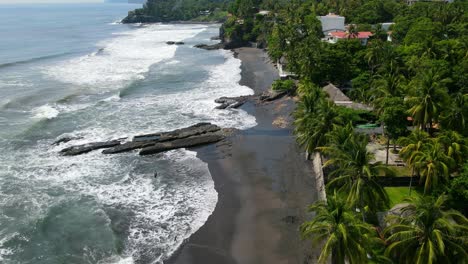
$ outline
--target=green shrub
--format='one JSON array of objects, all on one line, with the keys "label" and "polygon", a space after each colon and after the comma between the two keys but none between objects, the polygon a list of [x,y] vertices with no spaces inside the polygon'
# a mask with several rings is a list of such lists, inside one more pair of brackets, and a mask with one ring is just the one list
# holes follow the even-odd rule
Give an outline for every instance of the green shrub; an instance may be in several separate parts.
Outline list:
[{"label": "green shrub", "polygon": [[289,79],[287,80],[277,80],[272,84],[272,88],[274,91],[278,91],[281,92],[286,91],[291,93],[295,92],[296,88],[296,85],[294,81]]}]

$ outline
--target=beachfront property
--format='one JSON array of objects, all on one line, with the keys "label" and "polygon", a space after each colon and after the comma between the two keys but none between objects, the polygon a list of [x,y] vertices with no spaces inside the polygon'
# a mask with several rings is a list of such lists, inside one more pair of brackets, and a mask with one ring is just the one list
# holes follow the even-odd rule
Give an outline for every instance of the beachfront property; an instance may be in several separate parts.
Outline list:
[{"label": "beachfront property", "polygon": [[372,32],[367,31],[363,31],[363,32],[352,33],[346,32],[332,32],[328,33],[327,40],[330,43],[334,44],[338,42],[340,40],[355,39],[359,39],[362,45],[367,45],[368,39],[373,35]]},{"label": "beachfront property", "polygon": [[322,27],[322,31],[325,36],[332,32],[342,32],[346,31],[345,24],[345,17],[337,15],[333,13],[330,13],[325,16],[320,16],[316,17],[320,20]]},{"label": "beachfront property", "polygon": [[289,72],[286,70],[288,62],[287,60],[288,59],[283,56],[278,60],[276,64],[280,78],[281,79],[285,79],[294,78],[298,76],[295,73]]},{"label": "beachfront property", "polygon": [[334,85],[330,83],[322,88],[322,90],[328,94],[328,96],[329,100],[334,102],[336,105],[345,107],[357,110],[365,110],[372,111],[373,109],[372,107],[361,103],[358,103],[354,102],[342,92],[339,88]]},{"label": "beachfront property", "polygon": [[[320,16],[316,17],[320,20],[322,27],[322,31],[325,37],[322,40],[332,44],[338,43],[337,42],[342,39],[359,39],[362,45],[367,45],[367,42],[372,33],[367,31],[363,32],[359,32],[355,34],[350,33],[345,23],[345,17],[332,13],[330,13],[325,16]],[[390,27],[391,22],[386,25],[384,26]]]},{"label": "beachfront property", "polygon": [[271,12],[272,11],[264,10],[260,10],[257,14],[257,15],[268,16]]}]

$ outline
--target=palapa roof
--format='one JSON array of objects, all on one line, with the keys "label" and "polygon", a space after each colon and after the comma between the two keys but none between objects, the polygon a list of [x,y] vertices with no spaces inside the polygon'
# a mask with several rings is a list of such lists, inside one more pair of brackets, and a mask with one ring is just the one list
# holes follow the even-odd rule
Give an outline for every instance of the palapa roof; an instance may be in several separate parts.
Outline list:
[{"label": "palapa roof", "polygon": [[330,100],[334,101],[335,102],[340,101],[351,102],[351,100],[338,88],[332,84],[328,84],[327,86],[323,87],[323,89],[329,96]]},{"label": "palapa roof", "polygon": [[328,84],[328,85],[322,88],[329,96],[329,99],[339,106],[342,106],[354,109],[366,110],[370,111],[374,109],[373,108],[367,105],[355,102],[354,102],[349,98],[338,88],[332,84]]}]

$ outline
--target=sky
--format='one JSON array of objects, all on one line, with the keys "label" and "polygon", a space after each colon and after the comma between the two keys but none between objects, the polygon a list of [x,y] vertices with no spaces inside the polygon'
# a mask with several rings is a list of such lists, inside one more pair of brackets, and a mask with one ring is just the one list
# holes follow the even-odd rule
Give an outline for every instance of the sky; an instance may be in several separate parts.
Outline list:
[{"label": "sky", "polygon": [[0,4],[12,4],[31,3],[96,3],[103,2],[103,0],[0,0]]}]

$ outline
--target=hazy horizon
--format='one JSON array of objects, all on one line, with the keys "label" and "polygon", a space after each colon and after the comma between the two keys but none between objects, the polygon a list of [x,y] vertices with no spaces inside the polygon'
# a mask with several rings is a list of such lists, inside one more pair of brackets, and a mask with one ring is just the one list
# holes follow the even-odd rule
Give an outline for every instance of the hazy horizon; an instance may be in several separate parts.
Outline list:
[{"label": "hazy horizon", "polygon": [[0,4],[23,4],[48,3],[102,3],[105,1],[103,0],[0,0]]}]

